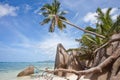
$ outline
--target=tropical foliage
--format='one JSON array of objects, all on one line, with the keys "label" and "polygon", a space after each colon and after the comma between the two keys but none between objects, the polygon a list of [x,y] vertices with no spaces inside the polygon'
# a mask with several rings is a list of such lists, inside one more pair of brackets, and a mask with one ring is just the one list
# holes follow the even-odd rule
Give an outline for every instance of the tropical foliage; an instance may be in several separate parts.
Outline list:
[{"label": "tropical foliage", "polygon": [[[106,76],[106,79],[109,80],[116,80],[120,79],[119,77],[120,69],[120,48],[120,37],[116,38],[113,38],[113,36],[119,36],[120,34],[120,16],[117,16],[116,20],[112,19],[111,12],[112,8],[108,8],[106,12],[103,12],[99,7],[96,12],[97,14],[96,19],[97,17],[97,23],[95,24],[95,28],[88,26],[84,29],[83,29],[78,26],[74,25],[74,24],[69,22],[63,15],[67,13],[63,11],[60,11],[60,5],[59,1],[55,0],[54,1],[52,4],[46,4],[41,8],[42,12],[42,15],[46,18],[41,23],[42,25],[47,23],[51,22],[49,31],[52,32],[54,32],[55,27],[57,27],[61,30],[65,28],[65,24],[63,23],[66,23],[80,30],[84,31],[84,33],[81,38],[82,39],[76,39],[77,43],[78,41],[80,45],[78,48],[71,48],[67,50],[68,54],[72,52],[73,53],[68,56],[71,58],[70,55],[72,55],[75,60],[75,64],[77,60],[78,64],[77,62],[78,66],[82,67],[83,72],[79,67],[80,71],[77,70],[79,69],[72,70],[68,68],[69,69],[61,69],[61,67],[54,70],[53,72],[51,73],[60,71],[64,72],[73,73],[77,75],[78,76],[77,80],[79,80],[80,76],[82,75],[86,75],[87,73],[88,77],[90,73],[90,79],[93,77],[94,80],[94,74],[96,75],[95,78],[96,80],[100,78],[98,77],[97,77],[96,73],[99,72],[98,76],[102,75],[102,76]],[[72,62],[69,58],[67,59],[69,64],[67,65],[70,66],[68,65],[73,63]],[[74,55],[74,54],[75,50],[77,54]],[[109,75],[103,75],[106,74],[106,73]],[[111,39],[112,36],[112,41]],[[64,59],[65,61],[65,56]],[[75,66],[74,64],[73,66]],[[50,72],[49,70],[48,72]],[[66,64],[65,65],[66,67]],[[89,70],[86,70],[87,69]]]},{"label": "tropical foliage", "polygon": [[99,7],[96,12],[97,14],[97,19],[96,28],[94,28],[90,26],[88,26],[84,29],[81,28],[69,22],[64,16],[66,13],[66,11],[61,11],[60,8],[60,2],[58,0],[54,0],[54,2],[50,4],[46,4],[41,8],[42,14],[45,18],[41,23],[43,25],[47,23],[51,22],[50,25],[49,31],[54,33],[55,27],[57,27],[61,30],[62,30],[67,27],[66,26],[64,23],[66,23],[76,28],[85,32],[82,36],[83,37],[79,40],[78,40],[80,44],[80,47],[78,48],[73,49],[69,49],[68,52],[73,50],[80,51],[81,51],[82,54],[79,55],[80,59],[83,59],[92,61],[92,58],[93,60],[96,54],[94,54],[94,50],[96,49],[105,43],[109,40],[110,40],[111,35],[116,34],[114,33],[119,33],[120,31],[120,16],[118,16],[116,20],[113,20],[110,13],[111,13],[112,8],[108,8],[108,10],[104,13]]},{"label": "tropical foliage", "polygon": [[47,23],[51,22],[49,30],[50,32],[54,32],[55,28],[56,25],[60,30],[62,30],[67,27],[66,26],[64,23],[66,23],[74,27],[87,33],[88,33],[98,36],[102,38],[106,38],[104,36],[91,31],[86,30],[79,27],[69,22],[64,16],[66,13],[66,11],[61,11],[60,8],[60,2],[57,0],[53,0],[55,1],[51,4],[45,4],[41,9],[42,13],[41,13],[45,18],[41,23],[41,25],[43,25]]},{"label": "tropical foliage", "polygon": [[[97,20],[98,22],[96,24],[96,28],[90,27],[91,26],[86,27],[86,30],[92,31],[105,36],[107,38],[103,39],[101,38],[96,36],[90,35],[92,34],[84,33],[83,35],[79,42],[80,42],[81,45],[80,44],[80,48],[82,46],[83,47],[79,49],[82,51],[84,51],[84,54],[82,55],[91,57],[91,56],[95,57],[95,54],[93,53],[95,50],[96,49],[105,43],[109,40],[110,40],[110,38],[113,34],[118,33],[120,32],[120,16],[118,16],[116,20],[113,20],[110,14],[110,13],[112,9],[113,8],[107,8],[109,9],[105,12],[107,13],[103,13],[101,9],[99,7],[96,12],[97,12],[98,16],[97,15]],[[88,54],[89,53],[91,54]],[[81,57],[81,54],[80,55]]]},{"label": "tropical foliage", "polygon": [[66,11],[60,11],[60,2],[56,0],[53,0],[55,1],[51,4],[46,4],[41,8],[42,14],[45,18],[41,23],[41,25],[47,24],[47,23],[51,22],[50,25],[49,31],[52,32],[54,32],[55,28],[56,25],[60,30],[61,30],[67,27],[66,26],[61,20],[67,20],[64,16],[66,13]]}]

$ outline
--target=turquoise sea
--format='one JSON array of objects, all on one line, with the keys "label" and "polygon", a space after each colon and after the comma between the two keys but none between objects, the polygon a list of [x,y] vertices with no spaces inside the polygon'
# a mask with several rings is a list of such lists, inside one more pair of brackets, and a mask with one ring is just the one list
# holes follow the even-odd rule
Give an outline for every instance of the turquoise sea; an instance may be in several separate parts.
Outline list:
[{"label": "turquoise sea", "polygon": [[[25,78],[27,77],[23,78],[18,78],[16,77],[19,72],[23,70],[27,67],[31,65],[32,65],[36,67],[41,70],[43,70],[48,67],[48,68],[53,69],[54,67],[54,62],[0,62],[0,80],[32,80],[34,79]],[[35,72],[37,72],[37,69],[35,69]],[[34,80],[36,80],[35,78]]]}]

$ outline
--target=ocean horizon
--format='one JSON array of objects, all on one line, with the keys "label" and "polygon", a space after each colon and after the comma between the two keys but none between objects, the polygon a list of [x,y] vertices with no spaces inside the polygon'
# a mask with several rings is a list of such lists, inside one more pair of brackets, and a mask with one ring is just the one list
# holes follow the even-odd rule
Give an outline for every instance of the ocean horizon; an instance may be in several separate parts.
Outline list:
[{"label": "ocean horizon", "polygon": [[[50,61],[45,62],[47,61],[41,61],[39,62],[0,62],[0,80],[27,80],[25,79],[17,78],[17,74],[29,66],[33,66],[37,67],[33,70],[36,72],[38,72],[37,68],[38,69],[41,70],[45,70],[45,68],[53,69],[54,67],[54,62]],[[40,72],[38,73],[43,73],[41,72]]]}]

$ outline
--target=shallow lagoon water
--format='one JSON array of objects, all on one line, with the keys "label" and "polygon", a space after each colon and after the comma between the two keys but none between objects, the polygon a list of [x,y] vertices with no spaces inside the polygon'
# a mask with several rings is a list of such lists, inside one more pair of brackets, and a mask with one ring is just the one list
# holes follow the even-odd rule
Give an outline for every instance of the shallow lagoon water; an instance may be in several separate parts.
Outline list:
[{"label": "shallow lagoon water", "polygon": [[[36,67],[41,70],[43,70],[48,67],[51,69],[53,69],[54,65],[54,63],[52,62],[0,62],[0,80],[40,80],[36,78],[32,78],[29,76],[18,78],[16,77],[19,72],[23,70],[27,67],[31,65],[35,66]],[[37,72],[37,69],[35,69],[35,72]],[[42,73],[41,71],[40,73]]]}]

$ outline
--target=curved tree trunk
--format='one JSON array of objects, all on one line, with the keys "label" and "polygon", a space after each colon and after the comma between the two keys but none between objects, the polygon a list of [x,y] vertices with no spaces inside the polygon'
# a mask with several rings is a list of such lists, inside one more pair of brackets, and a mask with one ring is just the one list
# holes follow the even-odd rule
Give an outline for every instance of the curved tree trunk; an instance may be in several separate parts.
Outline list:
[{"label": "curved tree trunk", "polygon": [[87,33],[89,33],[93,35],[97,36],[101,38],[105,38],[105,36],[99,34],[91,31],[89,31],[79,27],[80,26],[77,26],[68,21],[60,19],[62,20],[62,21],[74,27]]}]

